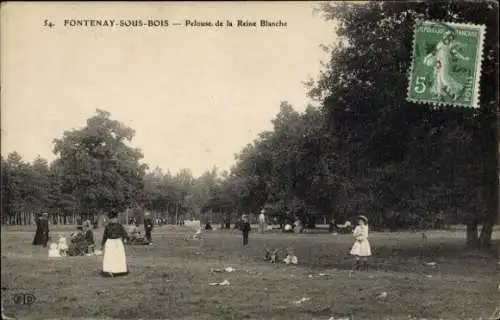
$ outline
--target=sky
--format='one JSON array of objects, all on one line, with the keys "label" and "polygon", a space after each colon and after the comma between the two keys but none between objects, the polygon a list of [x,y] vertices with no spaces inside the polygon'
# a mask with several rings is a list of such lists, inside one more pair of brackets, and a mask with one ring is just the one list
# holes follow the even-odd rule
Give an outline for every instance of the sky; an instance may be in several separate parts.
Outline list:
[{"label": "sky", "polygon": [[[328,61],[328,55],[320,48],[320,44],[331,45],[335,39],[334,25],[313,12],[314,2],[166,3],[132,2],[128,3],[9,3],[1,5],[1,149],[3,157],[13,151],[19,152],[25,161],[33,161],[38,155],[50,161],[54,159],[52,140],[62,137],[64,131],[84,127],[87,118],[93,116],[97,108],[109,111],[114,118],[137,131],[131,146],[140,148],[144,154],[143,163],[174,173],[183,168],[189,168],[196,177],[214,166],[226,171],[235,163],[234,154],[253,141],[260,132],[272,129],[271,119],[279,112],[280,102],[286,100],[297,110],[302,111],[310,103],[303,81],[317,77],[322,69],[320,61]],[[169,27],[64,27],[65,20],[73,19],[115,20],[115,26],[122,20],[169,20]],[[261,19],[286,22],[287,27],[237,27],[236,20],[256,21],[258,25]],[[186,19],[201,21],[233,21],[233,27],[185,27]],[[44,26],[45,22],[55,24],[52,28]],[[173,26],[174,21],[183,25]]]}]

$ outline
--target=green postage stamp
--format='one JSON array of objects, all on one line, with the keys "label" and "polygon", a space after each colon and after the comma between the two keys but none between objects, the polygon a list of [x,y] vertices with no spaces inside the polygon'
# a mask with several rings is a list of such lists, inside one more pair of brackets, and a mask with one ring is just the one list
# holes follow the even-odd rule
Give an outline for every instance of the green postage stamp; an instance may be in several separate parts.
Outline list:
[{"label": "green postage stamp", "polygon": [[452,23],[433,21],[421,21],[416,23],[414,37],[412,62],[408,90],[407,100],[416,103],[427,103],[437,105],[447,105],[477,108],[479,102],[481,66],[483,52],[483,43],[485,32],[485,26],[481,25]]}]

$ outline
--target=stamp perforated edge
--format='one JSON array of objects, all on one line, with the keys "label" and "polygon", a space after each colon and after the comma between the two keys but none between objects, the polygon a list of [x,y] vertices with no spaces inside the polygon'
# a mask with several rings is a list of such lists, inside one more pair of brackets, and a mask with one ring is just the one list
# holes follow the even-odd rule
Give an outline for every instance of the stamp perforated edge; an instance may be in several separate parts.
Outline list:
[{"label": "stamp perforated edge", "polygon": [[[436,107],[443,106],[449,106],[471,108],[479,108],[480,94],[480,80],[482,72],[482,66],[484,58],[484,54],[483,53],[486,30],[486,26],[472,23],[459,23],[440,20],[416,20],[414,24],[414,30],[413,34],[411,63],[408,76],[407,97],[406,101],[419,104],[430,104]],[[414,99],[410,97],[413,73],[415,61],[416,36],[417,32],[417,26],[423,24],[434,24],[436,23],[459,27],[473,27],[479,29],[479,34],[478,49],[476,63],[476,73],[474,85],[474,91],[472,104],[452,103],[448,103],[438,102],[431,100]]]}]

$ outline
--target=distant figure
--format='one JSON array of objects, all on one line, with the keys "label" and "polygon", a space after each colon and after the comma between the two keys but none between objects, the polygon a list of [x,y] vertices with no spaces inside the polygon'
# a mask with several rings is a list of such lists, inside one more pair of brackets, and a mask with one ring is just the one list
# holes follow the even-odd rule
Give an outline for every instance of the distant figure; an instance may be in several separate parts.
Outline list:
[{"label": "distant figure", "polygon": [[333,233],[335,230],[335,220],[336,219],[332,218],[329,223],[329,232]]},{"label": "distant figure", "polygon": [[36,231],[34,239],[32,244],[35,245],[42,245],[43,247],[47,247],[47,244],[49,240],[49,232],[48,217],[48,213],[43,213],[36,221]]},{"label": "distant figure", "polygon": [[241,231],[242,231],[243,239],[243,246],[244,246],[248,245],[249,239],[249,232],[251,231],[251,227],[247,217],[245,214],[242,218]]},{"label": "distant figure", "polygon": [[300,219],[296,219],[294,223],[294,232],[297,233],[303,233],[303,229],[302,222],[301,223]]},{"label": "distant figure", "polygon": [[84,236],[87,246],[86,253],[93,253],[95,250],[95,244],[94,235],[92,230],[92,226],[91,221],[87,220],[84,222],[83,229]]},{"label": "distant figure", "polygon": [[152,238],[153,222],[149,211],[147,211],[145,212],[144,225],[146,240],[148,241],[149,245],[153,245]]},{"label": "distant figure", "polygon": [[371,249],[370,244],[368,240],[368,219],[364,216],[358,216],[358,224],[354,230],[353,235],[355,239],[355,242],[350,252],[351,255],[355,256],[356,260],[356,265],[355,263],[354,269],[360,269],[361,265],[360,264],[360,258],[364,259],[363,260],[363,266],[366,271],[367,264],[367,259],[371,254]]},{"label": "distant figure", "polygon": [[104,252],[102,274],[104,276],[118,276],[128,274],[128,270],[126,260],[125,249],[122,241],[127,237],[127,233],[123,226],[119,224],[117,218],[118,214],[113,210],[109,215],[109,222],[105,228],[101,245],[102,249]]},{"label": "distant figure", "polygon": [[260,233],[264,233],[266,230],[266,218],[265,213],[267,212],[263,209],[262,209],[259,216],[259,231]]},{"label": "distant figure", "polygon": [[236,229],[241,230],[243,221],[242,222],[242,218],[238,218],[235,223],[234,225],[234,229]]},{"label": "distant figure", "polygon": [[435,228],[438,229],[445,229],[445,215],[443,210],[441,210],[438,214],[436,218],[435,224]]},{"label": "distant figure", "polygon": [[134,245],[149,245],[149,243],[145,238],[143,234],[139,231],[139,225],[137,224],[130,227],[129,227],[128,231],[128,235],[125,241],[127,243],[125,244]]},{"label": "distant figure", "polygon": [[337,224],[336,226],[340,234],[341,233],[350,233],[352,230],[352,225],[350,221],[348,220],[347,220],[342,224]]}]

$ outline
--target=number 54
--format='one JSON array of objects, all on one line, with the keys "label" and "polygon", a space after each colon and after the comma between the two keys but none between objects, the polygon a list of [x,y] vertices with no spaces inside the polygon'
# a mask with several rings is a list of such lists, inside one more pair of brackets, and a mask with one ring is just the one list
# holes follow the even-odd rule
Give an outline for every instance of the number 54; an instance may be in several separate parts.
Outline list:
[{"label": "number 54", "polygon": [[416,93],[420,94],[426,91],[426,87],[425,82],[426,78],[424,77],[417,77],[415,82],[415,86],[414,89]]}]

